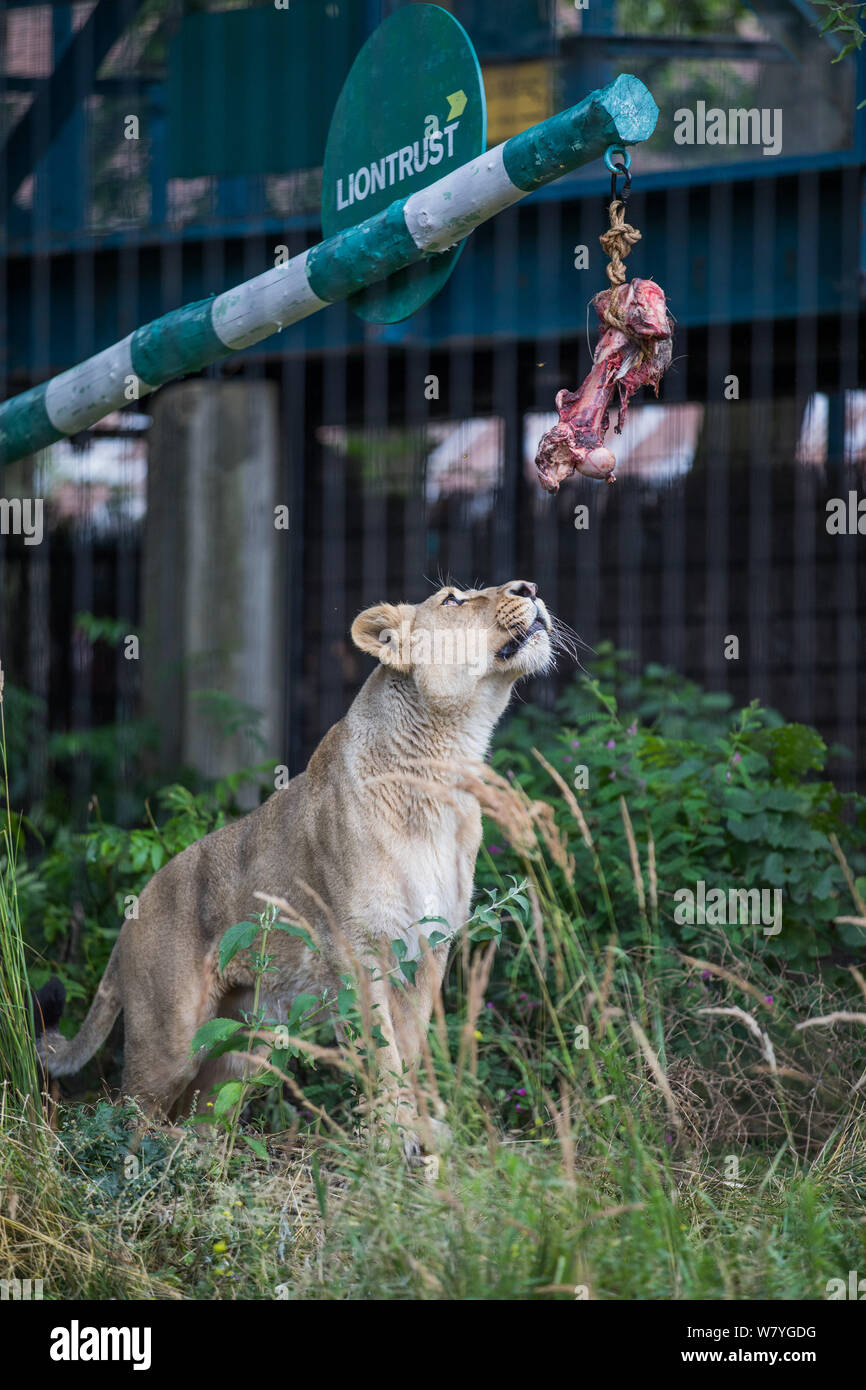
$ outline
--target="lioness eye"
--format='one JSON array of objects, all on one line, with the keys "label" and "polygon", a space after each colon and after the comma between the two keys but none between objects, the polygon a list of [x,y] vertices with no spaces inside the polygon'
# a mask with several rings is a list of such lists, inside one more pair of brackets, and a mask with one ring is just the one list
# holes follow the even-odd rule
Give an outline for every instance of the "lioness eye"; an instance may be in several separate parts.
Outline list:
[{"label": "lioness eye", "polygon": [[465,602],[453,595],[447,595],[443,600],[441,606],[453,605],[458,606]]}]

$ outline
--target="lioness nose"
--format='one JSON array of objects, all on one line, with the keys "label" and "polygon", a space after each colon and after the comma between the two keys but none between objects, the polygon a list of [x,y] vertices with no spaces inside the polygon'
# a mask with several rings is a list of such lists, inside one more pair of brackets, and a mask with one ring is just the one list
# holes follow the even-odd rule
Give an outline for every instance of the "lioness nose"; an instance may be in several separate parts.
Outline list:
[{"label": "lioness nose", "polygon": [[507,591],[510,596],[524,597],[534,599],[537,592],[537,584],[524,581],[517,581],[510,585]]}]

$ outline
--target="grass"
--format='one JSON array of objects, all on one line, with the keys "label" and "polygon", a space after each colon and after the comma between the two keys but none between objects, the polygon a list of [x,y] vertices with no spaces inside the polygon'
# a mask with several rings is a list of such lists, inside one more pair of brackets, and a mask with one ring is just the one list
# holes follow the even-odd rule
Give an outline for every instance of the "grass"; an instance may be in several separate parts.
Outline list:
[{"label": "grass", "polygon": [[[462,773],[515,850],[524,878],[516,890],[488,856],[482,875],[500,908],[479,908],[459,938],[442,1008],[435,1016],[417,1088],[422,1108],[446,1111],[453,1136],[436,1166],[410,1172],[383,1133],[360,1125],[354,1103],[369,1083],[355,1076],[362,1048],[342,1075],[316,1063],[322,1035],[312,1032],[295,1066],[289,1128],[278,1124],[267,1094],[209,1142],[187,1127],[153,1126],[130,1104],[88,1103],[37,1114],[26,1098],[36,1092],[32,1047],[20,1024],[25,997],[24,945],[16,922],[12,823],[6,818],[6,865],[0,890],[2,1043],[6,1081],[0,1123],[0,1278],[42,1279],[45,1298],[126,1299],[822,1299],[829,1281],[866,1267],[866,1175],[862,1046],[866,985],[856,969],[825,978],[786,971],[760,950],[709,928],[698,955],[662,944],[658,922],[671,908],[660,900],[651,832],[641,854],[625,799],[620,820],[635,884],[628,921],[617,920],[605,876],[605,845],[596,843],[581,806],[558,778],[572,821],[564,828],[547,805],[489,770]],[[604,939],[583,930],[589,899],[610,904]],[[638,944],[623,948],[621,928],[638,923]]]},{"label": "grass", "polygon": [[409,1177],[397,1159],[374,1158],[365,1147],[271,1138],[267,1162],[236,1154],[230,1175],[191,1138],[146,1131],[151,1160],[133,1180],[113,1181],[123,1168],[136,1117],[128,1114],[126,1140],[115,1134],[112,1148],[94,1144],[94,1131],[105,1131],[105,1103],[70,1114],[48,1161],[34,1161],[30,1134],[6,1131],[2,1167],[5,1200],[0,1257],[5,1276],[43,1278],[47,1298],[529,1299],[814,1299],[824,1297],[827,1282],[863,1265],[862,1190],[865,1158],[858,1136],[851,1132],[804,1165],[785,1152],[745,1157],[736,1182],[725,1178],[723,1162],[673,1157],[647,1141],[612,1143],[605,1152],[581,1154],[577,1172],[564,1167],[562,1147],[549,1134],[530,1141],[490,1134],[482,1142],[460,1134],[434,1182]]},{"label": "grass", "polygon": [[[29,1026],[29,993],[24,942],[18,905],[16,870],[17,835],[11,812],[6,752],[6,730],[3,694],[4,674],[0,665],[0,765],[2,771],[5,817],[0,823],[0,997],[0,1056],[2,1095],[0,1099],[0,1114],[5,1125],[6,1117],[25,1116],[33,1118],[34,1098],[38,1096],[40,1087],[39,1069]],[[41,1133],[40,1125],[35,1126],[35,1136]],[[37,1145],[43,1141],[33,1138]]]}]

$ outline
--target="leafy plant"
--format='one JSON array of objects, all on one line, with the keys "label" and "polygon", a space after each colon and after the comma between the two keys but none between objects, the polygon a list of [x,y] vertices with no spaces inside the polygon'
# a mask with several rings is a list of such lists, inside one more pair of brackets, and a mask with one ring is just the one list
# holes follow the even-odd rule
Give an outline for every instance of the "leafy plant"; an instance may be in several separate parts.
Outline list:
[{"label": "leafy plant", "polygon": [[94,993],[125,918],[136,913],[136,900],[150,877],[175,855],[211,831],[230,822],[239,812],[238,795],[249,784],[263,789],[272,770],[269,764],[225,777],[198,793],[180,783],[163,788],[145,802],[142,823],[130,828],[102,821],[98,800],[93,801],[94,824],[80,833],[63,824],[55,829],[47,845],[37,843],[29,858],[19,855],[17,870],[18,898],[25,937],[38,956],[31,966],[31,983],[37,988],[54,974],[63,980],[71,1006],[65,1023],[74,1031],[83,1005]]},{"label": "leafy plant", "polygon": [[8,1106],[14,1114],[32,1118],[35,1099],[39,1091],[39,1071],[34,1045],[24,943],[21,925],[16,867],[20,828],[13,820],[10,804],[3,691],[4,675],[0,666],[0,773],[6,817],[0,822],[0,978],[0,1066],[8,1091],[4,1092],[2,1110]]},{"label": "leafy plant", "polygon": [[[832,60],[833,64],[860,50],[866,37],[861,21],[866,10],[866,3],[840,3],[840,0],[812,0],[816,7],[825,9],[827,12],[819,24],[819,34],[823,36],[829,33],[843,37],[842,47]],[[857,110],[862,109],[866,104],[866,100],[858,102]]]},{"label": "leafy plant", "polygon": [[119,646],[129,632],[130,624],[129,620],[106,617],[98,617],[91,613],[82,611],[75,615],[75,627],[92,645],[101,640],[110,646],[115,647]]},{"label": "leafy plant", "polygon": [[825,9],[827,12],[819,24],[819,32],[821,36],[828,34],[841,35],[844,41],[841,49],[832,60],[835,64],[853,53],[858,51],[866,38],[866,34],[860,22],[866,9],[866,3],[841,3],[837,0],[814,0],[816,7]]},{"label": "leafy plant", "polygon": [[[190,1130],[152,1125],[133,1105],[64,1106],[54,1134],[0,1109],[0,1261],[22,1277],[50,1277],[52,1295],[96,1298],[491,1299],[667,1299],[818,1298],[862,1261],[866,1175],[862,1073],[863,972],[841,967],[844,952],[860,960],[866,877],[863,798],[841,795],[827,778],[829,751],[816,733],[755,705],[741,711],[658,666],[636,675],[607,647],[588,678],[570,687],[553,713],[526,707],[502,731],[477,793],[487,814],[475,905],[467,923],[417,922],[431,949],[455,948],[415,1084],[429,1114],[446,1111],[452,1142],[422,1183],[379,1146],[357,1112],[375,1099],[378,1032],[365,984],[385,972],[396,989],[410,989],[424,945],[414,934],[382,943],[382,955],[320,994],[301,994],[283,1023],[267,1016],[277,930],[315,950],[313,931],[269,909],[223,934],[219,963],[231,973],[245,959],[256,988],[243,1018],[214,1020],[194,1040],[211,1058],[233,1052],[257,1070],[221,1084],[212,1099],[216,1144],[194,1143]],[[230,785],[201,792],[177,785],[155,798],[132,831],[95,821],[83,836],[54,829],[40,858],[16,856],[8,880],[35,941],[47,920],[58,932],[52,951],[67,943],[70,905],[81,904],[79,945],[66,968],[92,992],[96,962],[117,929],[123,897],[175,852],[240,811]],[[674,893],[699,875],[716,884],[782,883],[786,901],[782,934],[677,923]],[[12,814],[6,827],[19,842],[25,824]],[[13,954],[14,989],[22,989],[21,957]]]},{"label": "leafy plant", "polygon": [[[841,794],[823,774],[829,750],[816,730],[786,722],[756,702],[734,714],[728,695],[708,693],[661,666],[650,665],[639,678],[625,673],[622,654],[607,646],[600,651],[593,678],[583,678],[567,690],[553,714],[531,709],[519,713],[496,744],[492,764],[532,799],[546,799],[553,807],[557,826],[571,819],[566,801],[532,751],[536,747],[576,795],[594,839],[601,844],[612,908],[601,898],[586,906],[588,930],[601,931],[615,913],[626,945],[641,940],[646,931],[636,907],[632,858],[622,818],[622,798],[628,803],[638,850],[645,857],[651,844],[657,875],[658,928],[661,939],[686,946],[700,938],[701,927],[679,926],[673,919],[674,893],[702,881],[728,889],[767,887],[783,891],[784,927],[777,937],[765,939],[760,926],[735,928],[745,948],[764,950],[798,969],[808,969],[817,958],[829,961],[853,951],[866,955],[866,932],[857,924],[840,922],[848,896],[843,867],[833,845],[838,842],[857,874],[865,873],[866,798]],[[490,829],[487,862],[519,872],[519,859],[506,839]],[[582,845],[576,851],[579,870],[591,870],[591,856]]]},{"label": "leafy plant", "polygon": [[[297,1043],[291,1040],[310,1019],[328,1009],[328,998],[301,992],[294,999],[285,1022],[269,1018],[262,1002],[265,977],[276,972],[274,957],[267,949],[269,936],[275,931],[302,938],[310,950],[318,951],[304,928],[278,920],[277,908],[269,904],[256,920],[235,924],[224,933],[220,943],[219,968],[223,972],[241,951],[248,951],[254,982],[252,1010],[242,1012],[241,1020],[216,1017],[205,1022],[196,1032],[191,1044],[191,1055],[204,1051],[209,1058],[217,1058],[231,1052],[244,1052],[245,1073],[242,1078],[225,1080],[214,1087],[213,1100],[205,1102],[212,1115],[202,1114],[199,1119],[214,1121],[226,1134],[225,1163],[231,1158],[242,1112],[253,1094],[282,1082],[285,1074],[277,1063],[282,1057],[299,1055]],[[256,1046],[269,1033],[273,1035],[269,1058],[254,1057]],[[252,1151],[262,1157],[268,1156],[260,1140],[244,1133],[243,1138]],[[262,941],[257,951],[251,951],[259,935]]]}]

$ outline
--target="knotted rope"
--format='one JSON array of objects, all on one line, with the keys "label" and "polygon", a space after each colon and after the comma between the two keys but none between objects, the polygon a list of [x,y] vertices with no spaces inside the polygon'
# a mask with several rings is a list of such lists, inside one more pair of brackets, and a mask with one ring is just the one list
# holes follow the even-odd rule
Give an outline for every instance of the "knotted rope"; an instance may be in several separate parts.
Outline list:
[{"label": "knotted rope", "polygon": [[625,331],[625,318],[619,307],[618,292],[626,281],[626,269],[623,261],[632,248],[641,238],[641,232],[625,221],[625,202],[616,198],[610,203],[608,211],[610,226],[599,238],[602,248],[609,259],[606,271],[611,287],[609,301],[601,315],[607,327]]}]

